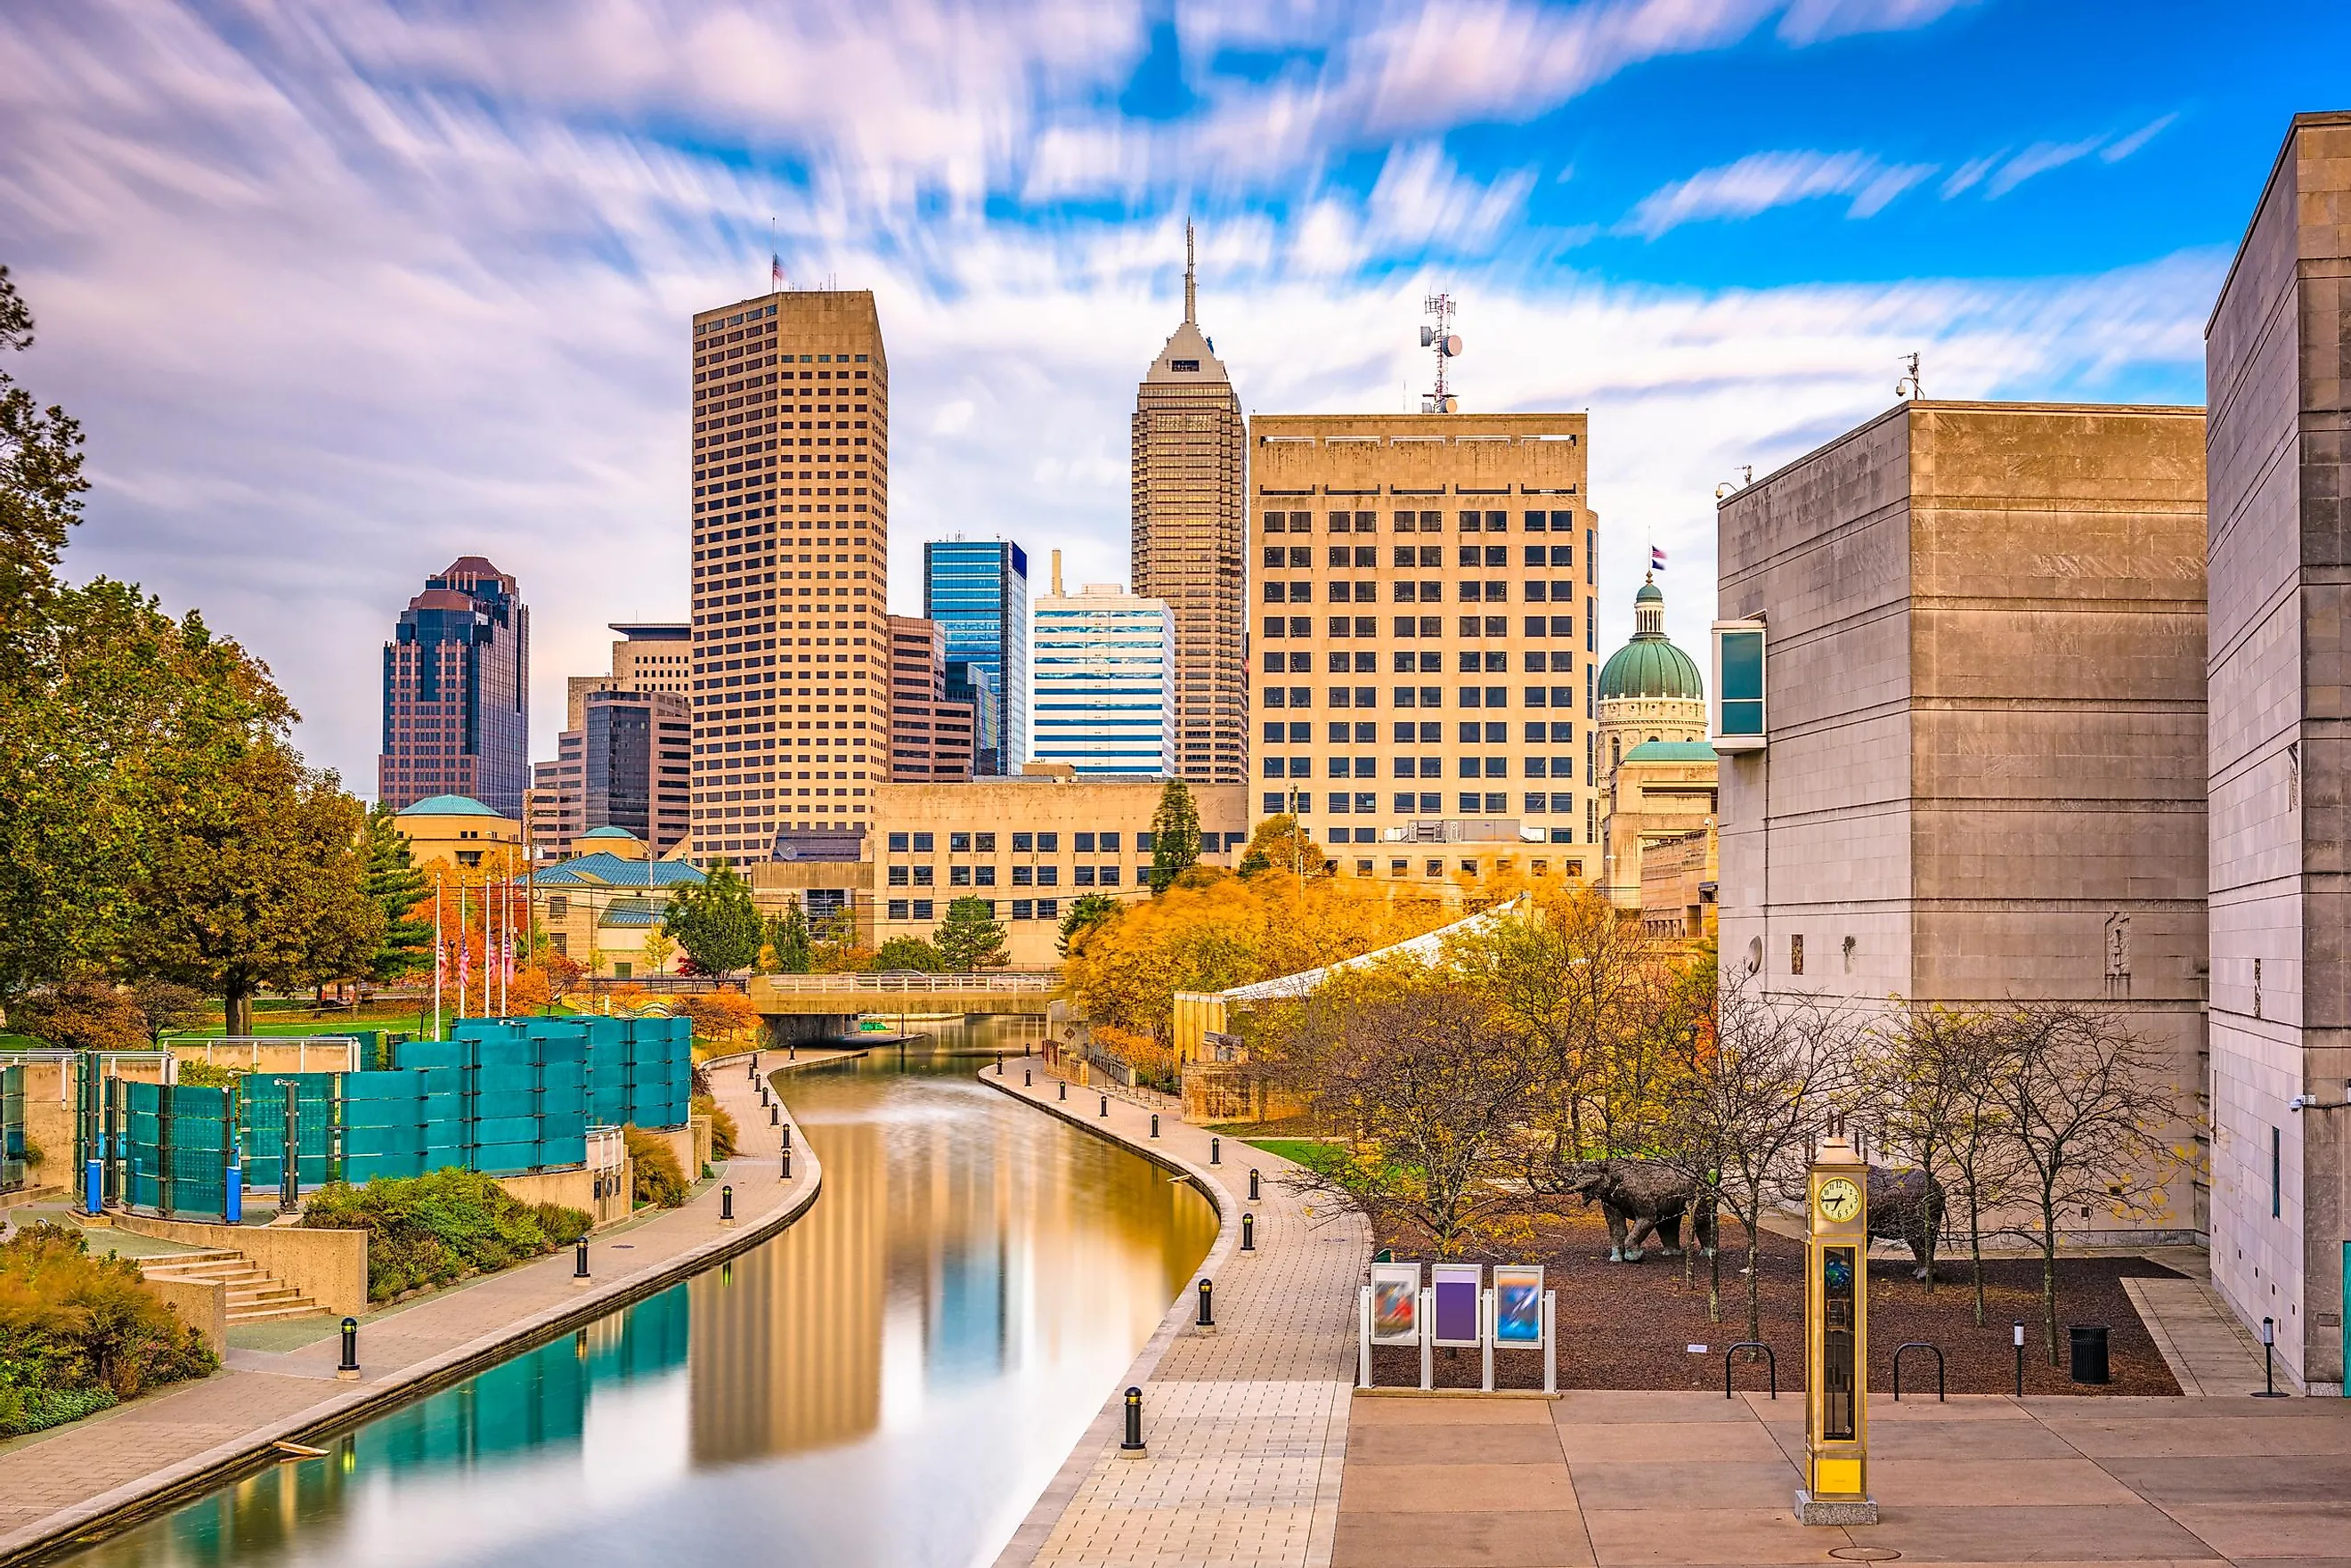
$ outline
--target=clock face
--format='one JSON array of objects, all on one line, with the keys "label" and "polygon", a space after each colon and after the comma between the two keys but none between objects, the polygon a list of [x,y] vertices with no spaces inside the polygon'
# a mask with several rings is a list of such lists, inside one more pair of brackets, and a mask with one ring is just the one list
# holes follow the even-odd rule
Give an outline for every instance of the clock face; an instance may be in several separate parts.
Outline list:
[{"label": "clock face", "polygon": [[1818,1208],[1823,1217],[1832,1222],[1840,1223],[1850,1221],[1861,1211],[1863,1197],[1857,1185],[1848,1178],[1837,1177],[1823,1182],[1818,1192]]}]

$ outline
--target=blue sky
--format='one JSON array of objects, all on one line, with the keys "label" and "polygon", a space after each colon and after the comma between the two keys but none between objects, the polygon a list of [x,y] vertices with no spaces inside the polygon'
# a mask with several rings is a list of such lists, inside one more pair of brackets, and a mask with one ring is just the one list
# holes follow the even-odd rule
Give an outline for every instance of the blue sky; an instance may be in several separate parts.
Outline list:
[{"label": "blue sky", "polygon": [[795,280],[875,289],[893,365],[893,604],[918,610],[922,538],[1004,533],[1084,580],[1125,575],[1126,425],[1135,380],[1177,318],[1184,216],[1202,225],[1201,314],[1253,413],[1401,408],[1428,376],[1415,340],[1422,294],[1442,287],[1459,301],[1457,387],[1468,409],[1589,409],[1606,640],[1621,638],[1648,545],[1668,550],[1669,628],[1695,646],[1711,612],[1712,490],[1747,464],[1762,473],[1884,407],[1910,351],[1934,396],[2200,402],[2202,320],[2292,111],[2351,104],[2351,7],[1929,0],[1750,0],[1188,5],[689,0],[548,6],[442,0],[30,0],[0,12],[0,249],[40,312],[41,341],[19,371],[88,423],[97,486],[68,570],[132,577],[255,645],[304,710],[306,747],[364,790],[371,786],[378,647],[421,578],[459,553],[484,553],[520,578],[534,612],[534,755],[551,754],[564,675],[600,668],[606,622],[684,614],[689,313],[763,287],[771,232]]}]

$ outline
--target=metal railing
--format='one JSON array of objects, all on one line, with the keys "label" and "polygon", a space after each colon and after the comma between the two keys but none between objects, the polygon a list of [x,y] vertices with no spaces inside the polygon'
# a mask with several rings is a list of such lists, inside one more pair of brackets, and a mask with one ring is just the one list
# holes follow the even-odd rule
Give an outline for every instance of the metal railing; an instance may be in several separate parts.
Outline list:
[{"label": "metal railing", "polygon": [[912,972],[853,973],[835,974],[780,974],[758,977],[758,983],[787,994],[858,992],[917,994],[963,992],[1046,993],[1058,988],[1061,982],[1057,972],[993,972],[956,975]]}]

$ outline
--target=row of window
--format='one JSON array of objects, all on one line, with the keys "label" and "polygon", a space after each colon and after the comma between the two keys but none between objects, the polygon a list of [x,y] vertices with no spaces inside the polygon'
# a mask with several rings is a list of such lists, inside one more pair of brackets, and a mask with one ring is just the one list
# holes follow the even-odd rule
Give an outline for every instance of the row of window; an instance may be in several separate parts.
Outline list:
[{"label": "row of window", "polygon": [[[1522,706],[1533,708],[1555,707],[1572,709],[1576,706],[1576,689],[1569,685],[1529,685],[1522,688]],[[1329,687],[1326,705],[1332,709],[1374,709],[1379,706],[1376,687],[1364,685]],[[1268,686],[1259,688],[1260,706],[1268,709],[1306,709],[1313,707],[1311,688]],[[1443,707],[1443,688],[1437,686],[1396,686],[1392,689],[1392,707],[1435,709]],[[1489,685],[1458,687],[1457,706],[1463,708],[1501,708],[1509,706],[1507,686]]]},{"label": "row of window", "polygon": [[[1373,674],[1379,668],[1376,651],[1329,651],[1326,661],[1329,674]],[[1395,651],[1391,660],[1393,673],[1438,674],[1445,668],[1441,651]],[[1459,673],[1506,673],[1509,667],[1507,650],[1461,650],[1457,656]],[[1521,664],[1525,672],[1571,673],[1574,667],[1573,650],[1525,650]],[[1313,669],[1311,652],[1271,651],[1264,653],[1261,667],[1266,674],[1308,674]]]},{"label": "row of window", "polygon": [[[1507,533],[1511,515],[1506,510],[1464,510],[1457,514],[1458,530],[1463,533]],[[1445,513],[1438,510],[1395,510],[1392,515],[1395,533],[1438,533],[1444,531]],[[1379,513],[1368,509],[1328,512],[1328,529],[1332,535],[1376,533]],[[1263,513],[1263,533],[1312,534],[1315,516],[1311,511],[1284,510]],[[1567,510],[1525,510],[1521,515],[1523,528],[1528,533],[1567,532],[1573,528],[1574,514]]]},{"label": "row of window", "polygon": [[[1122,886],[1123,868],[1113,863],[1100,866],[1081,865],[1071,868],[1072,886]],[[992,887],[998,885],[998,868],[992,865],[949,866],[948,887]],[[1009,886],[1060,886],[1060,867],[1053,865],[1009,867]],[[935,867],[925,865],[887,867],[887,885],[894,887],[936,885]],[[1144,879],[1144,870],[1137,867],[1136,883]]]},{"label": "row of window", "polygon": [[[1502,816],[1510,810],[1510,796],[1506,792],[1459,792],[1455,798],[1461,816]],[[1390,814],[1426,817],[1439,816],[1445,809],[1442,792],[1393,792]],[[1331,815],[1379,815],[1377,792],[1328,792],[1323,809]],[[1525,815],[1572,814],[1576,807],[1573,792],[1528,792],[1521,794],[1520,812]],[[1315,797],[1306,790],[1263,793],[1261,803],[1266,815],[1313,811]],[[1355,830],[1364,842],[1372,830]]]},{"label": "row of window", "polygon": [[[1058,922],[1061,917],[1059,899],[1009,900],[1009,919],[1022,922],[1032,920]],[[936,918],[935,900],[892,899],[886,903],[886,918],[892,921],[930,921]],[[994,919],[997,914],[997,901],[983,901],[988,917]]]},{"label": "row of window", "polygon": [[[1313,602],[1315,584],[1311,580],[1280,581],[1268,580],[1261,583],[1261,600],[1268,604]],[[1528,602],[1574,603],[1577,587],[1573,580],[1535,580],[1523,583],[1523,599]],[[1444,584],[1437,580],[1392,582],[1390,598],[1396,603],[1443,603]],[[1509,602],[1509,582],[1502,580],[1459,580],[1456,596],[1460,602]],[[1380,599],[1376,581],[1333,581],[1327,584],[1327,599],[1333,603],[1376,603]]]},{"label": "row of window", "polygon": [[[1311,617],[1267,617],[1262,621],[1261,634],[1266,640],[1303,639],[1316,636]],[[1408,617],[1394,617],[1392,636],[1401,639],[1417,638],[1431,639],[1446,636],[1445,618],[1437,616]],[[1325,635],[1332,639],[1349,638],[1367,639],[1380,636],[1378,617],[1328,617]],[[1572,638],[1576,634],[1573,616],[1530,616],[1523,618],[1523,636]],[[1463,637],[1503,637],[1510,635],[1509,616],[1463,616],[1458,618],[1457,634]]]},{"label": "row of window", "polygon": [[[991,831],[955,831],[945,834],[949,854],[993,854],[998,852],[999,832]],[[1125,835],[1116,831],[1086,831],[1069,833],[1071,852],[1086,854],[1120,854]],[[1011,853],[1061,853],[1062,833],[1056,831],[1011,831],[1008,834]],[[887,836],[887,852],[893,854],[935,854],[939,834],[929,831],[890,831]],[[1154,852],[1155,835],[1148,830],[1134,833],[1135,852],[1147,854]],[[1233,832],[1223,835],[1222,847],[1230,849],[1246,842],[1246,833]],[[1202,834],[1204,851],[1214,853],[1219,852],[1219,836],[1214,832]]]},{"label": "row of window", "polygon": [[[1375,569],[1379,564],[1376,546],[1327,546],[1325,560],[1328,569]],[[1573,567],[1574,545],[1531,543],[1522,547],[1521,562],[1526,567]],[[1261,563],[1268,570],[1311,570],[1312,547],[1268,545],[1262,549]],[[1392,547],[1390,563],[1397,569],[1441,567],[1444,547],[1437,545],[1399,545]],[[1457,547],[1456,560],[1459,567],[1501,567],[1509,565],[1508,546],[1465,544]]]},{"label": "row of window", "polygon": [[[1443,777],[1445,770],[1444,758],[1433,757],[1398,757],[1390,758],[1391,775],[1397,779]],[[1335,779],[1372,779],[1379,776],[1378,758],[1369,757],[1325,758],[1325,776]],[[1573,775],[1573,755],[1522,758],[1527,778],[1571,779]],[[1263,776],[1270,779],[1307,779],[1314,776],[1312,758],[1269,757],[1263,759]],[[1456,758],[1459,778],[1502,778],[1510,776],[1509,758],[1499,757]]]},{"label": "row of window", "polygon": [[[1508,721],[1458,721],[1456,730],[1457,744],[1502,744],[1510,740]],[[1395,744],[1443,745],[1443,721],[1395,721],[1390,735]],[[1326,727],[1327,745],[1377,745],[1377,723],[1331,721]],[[1262,738],[1267,745],[1313,745],[1311,722],[1287,722],[1270,720],[1263,723]],[[1569,743],[1574,739],[1574,722],[1530,720],[1522,725],[1521,738],[1528,743]],[[1268,758],[1269,776],[1280,777],[1279,758]]]}]

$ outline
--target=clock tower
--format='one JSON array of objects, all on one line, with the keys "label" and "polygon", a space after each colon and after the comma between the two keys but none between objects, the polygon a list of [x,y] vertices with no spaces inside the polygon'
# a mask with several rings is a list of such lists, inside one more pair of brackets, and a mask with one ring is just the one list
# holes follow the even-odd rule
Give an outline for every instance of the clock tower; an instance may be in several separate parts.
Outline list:
[{"label": "clock tower", "polygon": [[1878,1511],[1866,1486],[1867,1165],[1841,1126],[1821,1144],[1809,1173],[1806,1263],[1806,1486],[1796,1493],[1796,1512],[1802,1523],[1830,1525],[1875,1524]]}]

